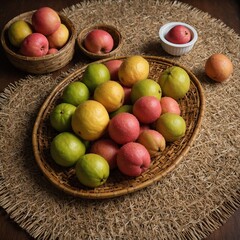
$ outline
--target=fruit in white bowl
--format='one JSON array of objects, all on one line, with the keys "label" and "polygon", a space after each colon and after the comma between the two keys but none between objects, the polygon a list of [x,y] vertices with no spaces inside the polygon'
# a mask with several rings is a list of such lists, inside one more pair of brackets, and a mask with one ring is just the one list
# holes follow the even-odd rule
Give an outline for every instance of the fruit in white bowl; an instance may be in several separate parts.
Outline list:
[{"label": "fruit in white bowl", "polygon": [[25,56],[34,57],[39,57],[43,56],[47,54],[49,49],[49,44],[47,39],[43,34],[39,33],[32,33],[25,38],[21,45],[20,49],[20,53]]},{"label": "fruit in white bowl", "polygon": [[98,54],[107,53],[108,53],[113,49],[114,43],[113,36],[112,38],[111,34],[106,31],[102,29],[92,29],[87,35],[84,40],[84,45],[86,49],[90,52]]},{"label": "fruit in white bowl", "polygon": [[[161,26],[159,30],[159,35],[162,48],[168,53],[174,56],[180,56],[186,54],[191,51],[197,41],[198,37],[198,33],[194,27],[186,23],[182,22],[170,22]],[[176,26],[180,26],[178,25],[186,27],[185,28],[191,33],[186,35],[188,36],[186,37],[179,37],[185,39],[184,43],[181,44],[181,41],[174,39],[177,37],[172,37],[167,40],[168,37],[165,36],[170,35],[171,28],[172,30]],[[190,40],[189,39],[190,35],[191,35]],[[182,27],[181,29],[185,30]]]},{"label": "fruit in white bowl", "polygon": [[182,25],[176,25],[166,34],[165,38],[170,42],[177,44],[183,44],[188,43],[191,39],[191,34],[190,30],[186,27]]},{"label": "fruit in white bowl", "polygon": [[57,12],[51,8],[47,7],[42,7],[35,11],[32,16],[32,24],[36,32],[41,33],[46,36],[51,34],[57,30],[60,26],[61,22],[61,20]]}]

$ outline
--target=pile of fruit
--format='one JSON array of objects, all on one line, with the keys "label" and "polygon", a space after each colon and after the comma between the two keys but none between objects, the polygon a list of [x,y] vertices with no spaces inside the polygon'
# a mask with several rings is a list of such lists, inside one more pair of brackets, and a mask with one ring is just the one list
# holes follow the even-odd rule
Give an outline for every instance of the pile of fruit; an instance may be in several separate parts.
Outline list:
[{"label": "pile of fruit", "polygon": [[136,55],[123,59],[110,60],[104,63],[90,63],[84,71],[81,81],[72,82],[64,88],[61,98],[61,102],[53,108],[50,114],[50,124],[58,132],[51,142],[50,151],[53,160],[62,167],[75,167],[76,175],[80,183],[88,187],[96,187],[105,183],[111,171],[117,169],[126,176],[137,177],[149,168],[152,158],[160,154],[165,149],[166,145],[178,140],[185,135],[186,127],[185,121],[181,115],[178,99],[183,98],[190,88],[190,78],[185,70],[177,66],[172,66],[163,71],[159,79],[149,79],[150,64],[144,57]]},{"label": "pile of fruit", "polygon": [[16,52],[22,55],[32,57],[40,57],[49,54],[57,53],[67,42],[69,37],[69,31],[65,24],[62,23],[58,13],[54,10],[48,7],[42,7],[37,10],[32,14],[31,19],[31,23],[23,19],[17,20],[10,25],[8,29],[8,38],[10,43],[16,50]]}]

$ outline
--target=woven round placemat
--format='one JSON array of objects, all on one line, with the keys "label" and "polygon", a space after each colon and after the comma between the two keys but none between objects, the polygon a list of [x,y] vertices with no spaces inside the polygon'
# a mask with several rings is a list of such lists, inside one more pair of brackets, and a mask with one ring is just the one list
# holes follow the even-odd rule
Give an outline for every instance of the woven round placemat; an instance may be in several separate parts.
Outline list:
[{"label": "woven round placemat", "polygon": [[[239,61],[240,57],[240,37],[235,32],[220,21],[215,19],[203,12],[176,1],[142,1],[138,0],[124,1],[108,1],[87,1],[62,11],[73,21],[78,31],[97,22],[108,23],[121,29],[124,41],[119,55],[140,54],[162,56],[173,60],[183,65],[194,73],[201,82],[205,92],[206,104],[205,114],[200,132],[189,152],[175,170],[170,173],[160,181],[142,190],[113,199],[95,200],[77,199],[63,193],[50,184],[42,174],[34,159],[31,140],[32,129],[38,111],[46,97],[52,90],[68,73],[62,73],[60,77],[54,79],[51,75],[29,76],[10,86],[1,94],[0,103],[0,204],[19,225],[37,239],[200,239],[207,236],[224,222],[240,205],[240,191],[239,187],[240,171],[240,140],[239,129],[240,103],[239,99],[240,87],[239,83],[240,73]],[[198,30],[199,38],[194,48],[189,54],[179,57],[172,57],[166,54],[160,46],[158,35],[159,26],[169,21],[179,21],[186,22],[192,25]],[[222,52],[230,57],[234,65],[234,72],[230,80],[222,84],[215,84],[204,75],[204,64],[209,55],[217,52]],[[81,60],[70,72],[86,63],[87,59],[82,55]],[[76,54],[82,54],[77,50]]]}]

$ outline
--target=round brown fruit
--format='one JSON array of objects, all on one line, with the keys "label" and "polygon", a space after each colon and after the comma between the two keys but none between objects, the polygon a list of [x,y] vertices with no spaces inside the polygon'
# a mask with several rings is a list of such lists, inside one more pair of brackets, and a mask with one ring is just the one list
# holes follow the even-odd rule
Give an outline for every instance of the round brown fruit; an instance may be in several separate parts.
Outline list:
[{"label": "round brown fruit", "polygon": [[228,79],[233,72],[233,65],[230,59],[225,55],[216,53],[216,54],[211,55],[207,60],[205,64],[205,73],[206,73],[208,77],[217,82],[222,82]]}]

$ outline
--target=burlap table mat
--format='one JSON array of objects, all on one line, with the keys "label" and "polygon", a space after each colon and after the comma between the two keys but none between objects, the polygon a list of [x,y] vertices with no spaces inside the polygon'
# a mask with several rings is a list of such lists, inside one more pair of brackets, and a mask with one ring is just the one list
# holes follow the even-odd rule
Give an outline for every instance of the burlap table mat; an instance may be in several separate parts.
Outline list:
[{"label": "burlap table mat", "polygon": [[[240,174],[239,148],[240,143],[239,124],[240,108],[239,104],[240,52],[240,38],[232,29],[205,13],[179,2],[163,1],[142,1],[138,0],[126,1],[109,1],[85,2],[63,10],[64,14],[70,17],[79,31],[83,28],[100,22],[113,24],[121,30],[124,38],[124,45],[119,55],[140,54],[163,56],[173,59],[193,71],[200,80],[205,91],[206,101],[206,110],[201,130],[192,148],[179,166],[159,182],[135,193],[112,199],[104,200],[92,200],[76,199],[63,193],[56,189],[43,177],[34,160],[31,142],[31,134],[36,115],[45,98],[57,83],[68,74],[63,72],[60,78],[55,79],[51,75],[39,76],[30,76],[7,88],[1,95],[0,128],[0,144],[1,148],[0,157],[0,204],[20,226],[27,230],[34,238],[42,239],[200,239],[208,235],[223,223],[240,205],[240,190],[239,186]],[[158,31],[160,26],[167,21],[181,21],[189,23],[198,29],[199,39],[193,50],[185,56],[173,58],[163,52],[159,42]],[[206,58],[215,52],[221,52],[226,54],[231,58],[234,65],[234,73],[230,80],[223,84],[215,84],[206,78],[203,69]],[[82,58],[75,68],[83,66],[87,59]]]}]

